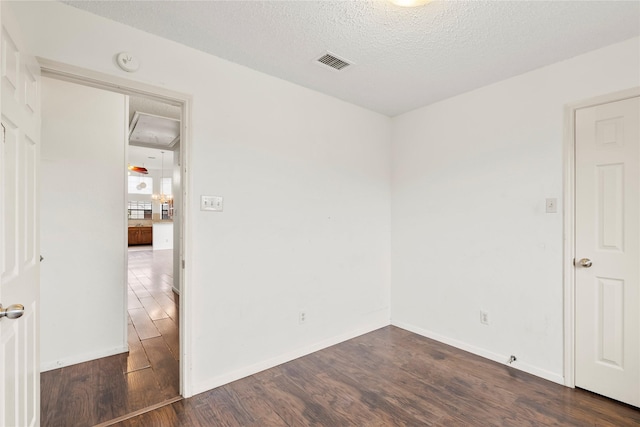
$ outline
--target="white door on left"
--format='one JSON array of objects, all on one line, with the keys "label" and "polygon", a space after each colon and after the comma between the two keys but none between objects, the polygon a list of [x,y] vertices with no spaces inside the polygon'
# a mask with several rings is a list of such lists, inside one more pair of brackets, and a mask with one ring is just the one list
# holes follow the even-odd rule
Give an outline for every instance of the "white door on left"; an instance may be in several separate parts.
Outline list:
[{"label": "white door on left", "polygon": [[0,426],[37,426],[39,422],[40,401],[39,390],[39,296],[38,175],[40,123],[39,103],[40,81],[40,70],[34,58],[27,56],[20,48],[21,44],[18,35],[19,28],[4,1],[2,5],[1,15],[2,29],[0,44],[2,61],[0,77],[2,94],[0,108],[2,126],[0,140],[0,301],[4,308],[16,304],[24,305],[24,313],[21,317],[12,319],[8,316],[0,317]]}]

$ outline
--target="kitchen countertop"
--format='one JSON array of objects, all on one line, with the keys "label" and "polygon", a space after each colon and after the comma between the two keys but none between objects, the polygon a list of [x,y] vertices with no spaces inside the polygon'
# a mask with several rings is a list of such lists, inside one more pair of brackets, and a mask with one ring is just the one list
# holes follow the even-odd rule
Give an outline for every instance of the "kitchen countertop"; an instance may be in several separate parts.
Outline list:
[{"label": "kitchen countertop", "polygon": [[128,228],[148,227],[152,227],[155,224],[173,224],[173,220],[157,220],[150,222],[146,222],[139,225],[137,224],[132,225],[128,225]]}]

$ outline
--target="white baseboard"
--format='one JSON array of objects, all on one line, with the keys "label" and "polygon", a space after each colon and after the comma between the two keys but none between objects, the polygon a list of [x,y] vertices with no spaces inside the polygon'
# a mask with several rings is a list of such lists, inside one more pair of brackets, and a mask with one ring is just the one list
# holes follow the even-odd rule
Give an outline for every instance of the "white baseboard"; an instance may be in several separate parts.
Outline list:
[{"label": "white baseboard", "polygon": [[48,362],[41,362],[40,372],[44,372],[64,367],[97,359],[123,353],[128,352],[128,346],[124,346],[85,354],[66,358],[60,360]]},{"label": "white baseboard", "polygon": [[193,385],[193,395],[201,393],[232,382],[271,368],[337,344],[384,327],[389,325],[388,315],[383,318],[372,322],[366,326],[360,327],[348,332],[322,341],[278,356],[211,379]]},{"label": "white baseboard", "polygon": [[[395,326],[417,334],[440,342],[474,354],[502,364],[506,364],[510,356],[497,353],[456,340],[416,326],[392,319],[391,324]],[[565,385],[565,381],[562,375],[528,364],[518,360],[509,366],[553,382],[563,385]]]}]

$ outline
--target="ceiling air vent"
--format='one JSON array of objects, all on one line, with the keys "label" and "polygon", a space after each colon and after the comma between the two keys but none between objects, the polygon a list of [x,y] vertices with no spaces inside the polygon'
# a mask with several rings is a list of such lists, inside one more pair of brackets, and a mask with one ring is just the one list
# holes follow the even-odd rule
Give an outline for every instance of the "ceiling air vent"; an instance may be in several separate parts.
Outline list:
[{"label": "ceiling air vent", "polygon": [[316,60],[317,62],[323,65],[331,68],[335,70],[341,70],[351,65],[350,63],[344,60],[339,58],[332,54],[327,53]]}]

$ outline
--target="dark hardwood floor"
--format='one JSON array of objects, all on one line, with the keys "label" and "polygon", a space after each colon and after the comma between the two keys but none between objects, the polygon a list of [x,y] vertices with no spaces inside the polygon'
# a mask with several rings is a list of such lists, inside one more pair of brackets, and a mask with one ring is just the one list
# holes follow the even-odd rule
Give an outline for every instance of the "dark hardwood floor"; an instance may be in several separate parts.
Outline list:
[{"label": "dark hardwood floor", "polygon": [[179,395],[179,369],[178,298],[172,291],[172,250],[152,251],[150,247],[130,249],[129,258],[128,290],[129,318],[128,331],[129,353],[111,356],[50,371],[41,373],[41,426],[48,427],[92,426],[168,400]]},{"label": "dark hardwood floor", "polygon": [[393,426],[640,426],[640,410],[580,389],[570,389],[394,327],[387,327],[246,378],[119,423],[121,427],[140,426]]},{"label": "dark hardwood floor", "polygon": [[[122,427],[142,426],[362,426],[640,426],[640,410],[580,389],[570,389],[394,327],[387,327],[188,399],[182,400],[115,424]],[[178,305],[171,288],[170,251],[133,250],[129,252],[129,353],[41,373],[42,412],[41,426],[89,426],[106,422],[178,396]]]}]

